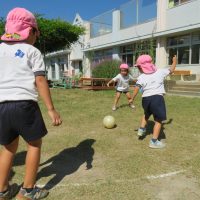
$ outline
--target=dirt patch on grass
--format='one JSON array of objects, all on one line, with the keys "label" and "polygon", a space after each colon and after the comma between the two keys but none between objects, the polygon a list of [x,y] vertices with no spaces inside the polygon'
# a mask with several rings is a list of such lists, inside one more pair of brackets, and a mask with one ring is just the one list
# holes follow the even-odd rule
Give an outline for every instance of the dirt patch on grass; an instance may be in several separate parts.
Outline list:
[{"label": "dirt patch on grass", "polygon": [[146,190],[151,194],[153,200],[199,200],[200,198],[200,188],[199,184],[195,178],[185,174],[180,174],[170,177],[160,178],[148,181],[150,182],[145,185]]}]

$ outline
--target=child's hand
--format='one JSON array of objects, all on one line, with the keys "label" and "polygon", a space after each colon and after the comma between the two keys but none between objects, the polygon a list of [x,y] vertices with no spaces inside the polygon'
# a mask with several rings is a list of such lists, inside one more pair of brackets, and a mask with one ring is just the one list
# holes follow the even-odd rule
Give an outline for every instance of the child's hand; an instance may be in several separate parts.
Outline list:
[{"label": "child's hand", "polygon": [[172,62],[175,63],[177,62],[177,56],[175,54],[173,58],[172,57]]},{"label": "child's hand", "polygon": [[49,110],[48,113],[52,121],[52,123],[54,126],[58,126],[62,124],[62,121],[58,112],[54,109],[53,110]]}]

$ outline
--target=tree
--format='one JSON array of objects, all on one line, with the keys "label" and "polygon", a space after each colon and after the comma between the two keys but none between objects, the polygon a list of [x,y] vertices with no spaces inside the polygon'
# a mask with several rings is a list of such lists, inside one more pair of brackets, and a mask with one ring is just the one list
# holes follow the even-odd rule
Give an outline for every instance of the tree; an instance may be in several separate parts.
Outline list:
[{"label": "tree", "polygon": [[69,23],[65,21],[58,19],[47,19],[43,17],[39,16],[38,18],[37,16],[38,25],[41,33],[39,39],[36,44],[36,47],[40,49],[42,53],[50,52],[60,50],[70,46],[74,42],[78,41],[80,35],[84,34],[84,28],[72,25]]},{"label": "tree", "polygon": [[[69,23],[60,19],[47,19],[42,16],[43,15],[36,14],[38,25],[40,32],[40,36],[38,40],[35,45],[43,54],[54,51],[60,50],[70,46],[74,42],[78,41],[80,35],[84,34],[84,29],[85,28],[72,25]],[[0,32],[1,36],[4,33],[5,19],[1,17],[0,20]]]},{"label": "tree", "polygon": [[5,19],[2,17],[0,17],[0,35],[3,35],[4,31],[5,23]]}]

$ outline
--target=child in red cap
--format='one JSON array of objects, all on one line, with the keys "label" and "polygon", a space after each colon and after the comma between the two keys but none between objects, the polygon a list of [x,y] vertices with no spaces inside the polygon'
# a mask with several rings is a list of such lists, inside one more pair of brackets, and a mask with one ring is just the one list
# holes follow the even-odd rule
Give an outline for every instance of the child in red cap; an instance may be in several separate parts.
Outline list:
[{"label": "child in red cap", "polygon": [[158,140],[162,124],[162,121],[166,120],[166,110],[165,103],[163,95],[165,94],[164,83],[164,81],[165,77],[174,72],[174,71],[176,67],[176,56],[173,57],[173,62],[171,67],[170,68],[162,69],[157,69],[155,65],[152,62],[152,58],[148,55],[141,55],[137,60],[135,67],[136,66],[140,70],[141,74],[138,78],[136,84],[133,95],[132,99],[133,101],[141,88],[142,90],[142,104],[144,111],[144,115],[142,118],[140,127],[138,130],[138,136],[140,137],[145,136],[147,123],[150,116],[153,115],[155,123],[153,131],[153,137],[150,142],[149,145],[150,148],[164,148],[165,144],[161,141]]},{"label": "child in red cap", "polygon": [[[127,97],[128,101],[132,100],[131,99],[131,96],[129,90],[129,83],[132,79],[133,82],[134,78],[129,74],[129,66],[126,64],[121,64],[120,67],[120,74],[119,74],[110,81],[108,82],[107,86],[109,87],[111,83],[113,83],[117,82],[116,90],[116,94],[114,102],[112,109],[114,111],[116,111],[118,102],[122,93],[124,93]],[[133,104],[129,102],[129,106],[134,109],[136,107]]]},{"label": "child in red cap", "polygon": [[[11,199],[19,191],[16,200],[22,200],[26,199],[28,200],[45,198],[48,194],[48,191],[35,186],[37,172],[40,160],[42,138],[48,133],[44,123],[38,103],[38,91],[46,106],[53,125],[57,126],[61,124],[61,119],[54,107],[50,94],[47,82],[45,78],[45,68],[42,55],[39,50],[34,47],[33,46],[39,34],[39,32],[36,20],[33,14],[24,8],[15,8],[8,13],[5,29],[5,33],[1,38],[2,42],[0,45],[0,143],[3,147],[0,158],[0,200],[4,200]],[[26,141],[27,145],[26,166],[24,182],[20,190],[15,184],[10,186],[8,182],[9,175],[12,165],[13,159],[18,147],[19,137],[20,136]]]}]

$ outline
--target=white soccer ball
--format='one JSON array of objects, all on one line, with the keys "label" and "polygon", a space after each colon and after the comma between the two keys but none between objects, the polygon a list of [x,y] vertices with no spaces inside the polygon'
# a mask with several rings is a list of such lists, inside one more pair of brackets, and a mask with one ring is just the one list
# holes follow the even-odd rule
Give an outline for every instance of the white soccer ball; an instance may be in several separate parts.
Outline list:
[{"label": "white soccer ball", "polygon": [[103,123],[104,127],[110,129],[115,127],[115,118],[112,116],[105,116],[103,120]]}]

